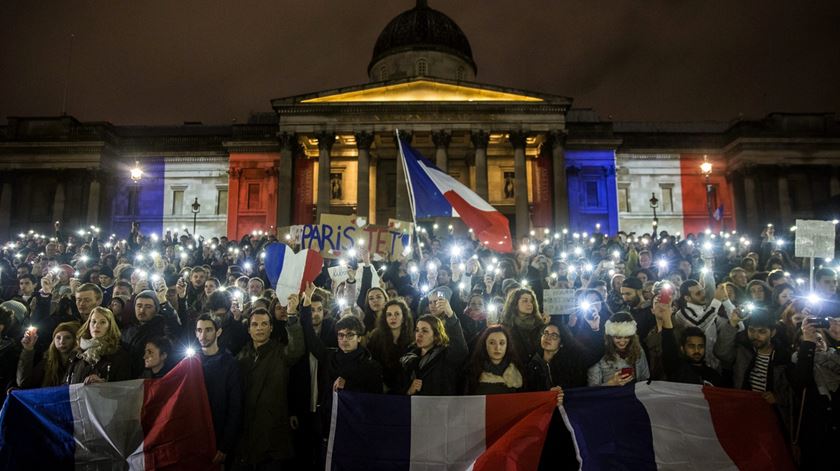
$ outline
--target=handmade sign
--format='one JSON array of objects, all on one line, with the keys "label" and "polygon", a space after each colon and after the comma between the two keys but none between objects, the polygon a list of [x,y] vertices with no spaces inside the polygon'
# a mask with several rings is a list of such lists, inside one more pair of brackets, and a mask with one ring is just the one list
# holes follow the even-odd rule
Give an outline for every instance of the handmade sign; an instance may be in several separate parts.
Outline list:
[{"label": "handmade sign", "polygon": [[810,220],[806,220],[796,219],[795,246],[795,256],[809,258],[833,258],[835,250],[835,225],[832,221]]},{"label": "handmade sign", "polygon": [[287,245],[279,243],[272,243],[266,247],[265,267],[267,275],[275,290],[278,301],[282,306],[286,306],[289,294],[296,294],[304,291],[308,282],[313,282],[321,272],[323,265],[323,257],[315,250],[303,250],[296,253]]},{"label": "handmade sign", "polygon": [[413,225],[409,222],[393,220],[389,220],[389,226],[385,227],[366,224],[366,219],[361,217],[330,214],[322,214],[319,224],[302,225],[299,238],[292,238],[291,243],[299,243],[301,248],[317,251],[325,258],[339,258],[345,256],[352,249],[358,250],[362,247],[370,251],[372,257],[378,256],[386,260],[397,260],[405,258],[410,252],[411,238],[413,231]]},{"label": "handmade sign", "polygon": [[543,304],[544,312],[549,315],[568,315],[573,313],[576,306],[575,302],[574,289],[547,289],[543,291]]}]

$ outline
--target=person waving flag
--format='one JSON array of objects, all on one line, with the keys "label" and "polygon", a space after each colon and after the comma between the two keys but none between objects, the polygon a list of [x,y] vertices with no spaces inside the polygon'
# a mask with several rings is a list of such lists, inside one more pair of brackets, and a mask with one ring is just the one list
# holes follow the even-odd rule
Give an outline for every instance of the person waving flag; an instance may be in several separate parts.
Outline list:
[{"label": "person waving flag", "polygon": [[491,205],[463,184],[438,168],[414,149],[398,135],[399,147],[404,166],[411,205],[414,219],[422,218],[441,217],[459,218],[473,231],[480,242],[488,248],[498,252],[513,252],[513,246],[508,219]]}]

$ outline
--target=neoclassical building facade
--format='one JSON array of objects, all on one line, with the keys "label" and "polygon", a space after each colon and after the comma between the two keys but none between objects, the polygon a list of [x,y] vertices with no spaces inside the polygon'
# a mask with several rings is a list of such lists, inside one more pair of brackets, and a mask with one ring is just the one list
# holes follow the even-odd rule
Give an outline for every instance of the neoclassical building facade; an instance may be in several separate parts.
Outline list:
[{"label": "neoclassical building facade", "polygon": [[[831,218],[840,206],[840,122],[834,113],[795,114],[775,113],[757,120],[740,119],[723,123],[631,123],[603,120],[593,110],[574,108],[572,98],[481,83],[467,36],[450,17],[419,0],[414,7],[396,16],[379,35],[368,67],[369,83],[270,100],[270,111],[253,114],[246,123],[221,126],[188,123],[178,126],[120,126],[105,122],[81,122],[71,117],[10,117],[0,131],[0,240],[22,230],[48,231],[56,219],[71,227],[97,225],[110,232],[126,233],[134,220],[146,233],[196,227],[198,233],[238,237],[256,230],[273,231],[280,227],[316,221],[320,213],[363,214],[372,222],[412,218],[395,135],[402,132],[423,155],[474,190],[510,218],[512,231],[519,237],[537,229],[645,233],[656,229],[692,233],[707,228],[756,230],[767,222],[790,224],[798,217]],[[704,159],[713,165],[707,181],[699,168]],[[135,166],[143,169],[143,177],[134,182],[128,175]]]}]

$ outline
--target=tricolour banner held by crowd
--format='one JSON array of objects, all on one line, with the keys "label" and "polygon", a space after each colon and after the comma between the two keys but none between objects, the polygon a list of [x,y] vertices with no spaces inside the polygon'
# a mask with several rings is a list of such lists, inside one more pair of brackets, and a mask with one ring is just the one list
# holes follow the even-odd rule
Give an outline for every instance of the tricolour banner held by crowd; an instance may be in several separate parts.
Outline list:
[{"label": "tricolour banner held by crowd", "polygon": [[480,242],[495,251],[509,253],[513,248],[508,219],[491,205],[459,181],[439,169],[399,137],[400,152],[405,168],[407,183],[414,213],[416,219],[438,217],[447,217],[460,218],[474,233]]},{"label": "tricolour banner held by crowd", "polygon": [[342,391],[334,396],[331,433],[327,453],[327,470],[337,471],[358,470],[372,471],[377,470],[442,469],[453,470],[536,470],[552,414],[556,406],[556,392],[547,392],[477,396],[407,396],[375,395]]},{"label": "tricolour banner held by crowd", "polygon": [[49,388],[11,391],[0,413],[0,469],[67,470],[84,469],[179,470],[200,470],[215,469],[211,463],[216,451],[214,430],[199,358],[187,358],[163,378],[152,380],[137,380],[89,385],[76,384]]},{"label": "tricolour banner held by crowd", "polygon": [[583,388],[566,391],[564,407],[561,411],[568,428],[573,432],[581,470],[629,469],[638,470],[669,469],[790,470],[795,469],[782,435],[780,425],[773,409],[759,394],[754,392],[669,382],[651,382],[622,387]]}]

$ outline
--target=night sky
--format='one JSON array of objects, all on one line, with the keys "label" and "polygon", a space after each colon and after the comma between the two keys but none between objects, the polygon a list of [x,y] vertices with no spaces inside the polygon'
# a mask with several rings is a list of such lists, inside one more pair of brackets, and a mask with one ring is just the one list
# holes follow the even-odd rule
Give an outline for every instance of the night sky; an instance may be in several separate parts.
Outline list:
[{"label": "night sky", "polygon": [[[0,123],[8,116],[59,115],[72,33],[76,34],[73,50],[67,113],[85,121],[106,120],[116,124],[176,124],[185,121],[216,123],[244,122],[251,111],[271,111],[270,99],[367,82],[367,68],[377,36],[391,18],[414,5],[414,0],[344,0],[136,1],[0,0]],[[662,121],[730,120],[742,114],[753,119],[774,111],[801,112],[840,112],[840,1],[715,0],[518,0],[430,0],[428,4],[455,19],[470,40],[478,70],[477,81],[573,97],[575,107],[592,107],[605,119]]]}]

